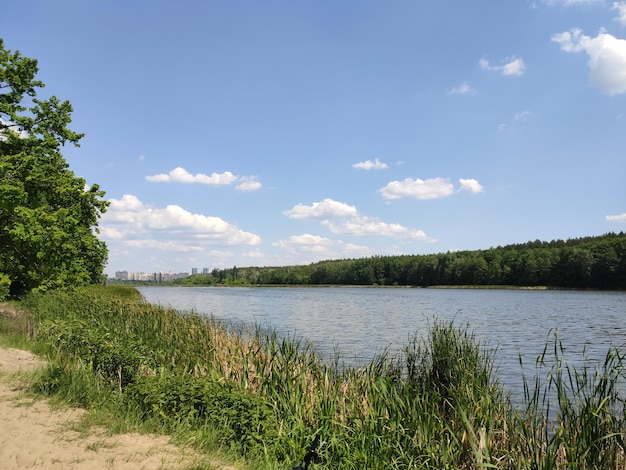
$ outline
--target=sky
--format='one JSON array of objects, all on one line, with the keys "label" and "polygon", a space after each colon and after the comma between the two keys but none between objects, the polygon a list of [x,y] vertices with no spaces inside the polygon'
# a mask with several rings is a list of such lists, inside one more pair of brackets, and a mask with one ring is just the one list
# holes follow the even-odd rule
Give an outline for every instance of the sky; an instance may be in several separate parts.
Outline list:
[{"label": "sky", "polygon": [[109,247],[108,275],[117,271],[184,272],[199,269],[306,264],[322,260],[483,249],[528,241],[576,238],[626,231],[626,1],[593,0],[442,0],[437,2],[348,0],[285,1],[23,0],[4,3],[0,15],[0,35],[8,49],[39,60],[40,98],[52,95],[71,102],[74,110],[71,129],[85,134],[80,147],[63,147],[63,154],[75,174],[105,190],[110,206],[99,222],[99,236]]}]

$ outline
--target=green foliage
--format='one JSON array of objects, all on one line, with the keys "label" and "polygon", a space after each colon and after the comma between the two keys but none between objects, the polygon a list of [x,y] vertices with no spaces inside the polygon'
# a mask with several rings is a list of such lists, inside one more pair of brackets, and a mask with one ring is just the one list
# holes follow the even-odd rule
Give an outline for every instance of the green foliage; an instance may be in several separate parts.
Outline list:
[{"label": "green foliage", "polygon": [[71,118],[72,107],[68,101],[61,102],[55,95],[45,100],[37,99],[37,89],[44,87],[43,83],[35,79],[38,69],[36,60],[23,57],[20,53],[7,50],[0,38],[0,157],[0,271],[10,277],[10,294],[19,297],[32,290],[84,285],[98,282],[107,258],[106,245],[98,239],[94,233],[100,216],[109,204],[101,198],[105,195],[95,183],[87,190],[85,180],[74,175],[61,153],[61,147],[68,142],[77,145],[82,136],[68,129]]},{"label": "green foliage", "polygon": [[174,374],[169,373],[158,376],[142,377],[127,389],[126,398],[131,408],[140,410],[144,419],[161,421],[172,430],[182,424],[193,427],[207,426],[219,429],[221,445],[233,448],[244,455],[258,453],[265,446],[271,446],[277,435],[278,423],[273,408],[257,395],[218,382],[208,377],[197,378],[187,374]]},{"label": "green foliage", "polygon": [[1,302],[8,298],[10,290],[10,287],[11,281],[8,275],[1,273],[0,274],[0,302]]},{"label": "green foliage", "polygon": [[[151,365],[149,352],[138,339],[129,334],[122,336],[114,335],[106,325],[87,324],[84,320],[74,318],[67,320],[61,320],[47,321],[42,324],[39,330],[40,341],[42,341],[64,356],[77,357],[94,372],[100,374],[110,382],[117,385],[121,391],[134,380],[141,366],[147,367]],[[62,358],[59,362],[63,362]]]}]

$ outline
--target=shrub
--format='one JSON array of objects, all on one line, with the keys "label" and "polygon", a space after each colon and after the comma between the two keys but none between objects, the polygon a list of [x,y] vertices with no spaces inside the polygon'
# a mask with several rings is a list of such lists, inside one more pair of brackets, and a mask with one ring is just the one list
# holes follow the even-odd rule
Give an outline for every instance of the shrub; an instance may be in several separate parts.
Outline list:
[{"label": "shrub", "polygon": [[85,322],[77,319],[61,320],[47,321],[42,324],[39,331],[39,339],[50,346],[55,350],[61,363],[74,360],[78,360],[92,369],[94,373],[99,373],[113,384],[117,384],[120,391],[134,380],[141,366],[149,364],[148,353],[140,343],[130,336],[122,337],[117,337],[111,334],[106,327],[89,325]]},{"label": "shrub", "polygon": [[11,282],[9,276],[5,274],[1,273],[0,274],[0,301],[3,301],[7,299],[9,295]]},{"label": "shrub", "polygon": [[278,423],[274,409],[260,397],[251,393],[225,385],[207,377],[196,378],[190,375],[170,374],[158,376],[141,377],[126,390],[125,396],[130,407],[139,410],[145,420],[155,419],[170,429],[182,424],[196,427],[206,425],[217,429],[221,436],[221,443],[245,454],[253,453],[274,441],[277,435]]}]

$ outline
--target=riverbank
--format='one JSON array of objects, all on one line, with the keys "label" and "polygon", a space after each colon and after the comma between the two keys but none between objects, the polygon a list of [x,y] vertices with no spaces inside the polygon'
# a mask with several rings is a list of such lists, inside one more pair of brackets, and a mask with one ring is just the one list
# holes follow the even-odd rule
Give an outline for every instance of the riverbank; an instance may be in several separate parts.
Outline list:
[{"label": "riverbank", "polygon": [[[172,445],[167,437],[134,433],[112,434],[102,426],[90,426],[85,420],[87,414],[85,410],[50,404],[49,400],[39,399],[29,392],[34,371],[45,367],[45,362],[30,352],[18,349],[0,347],[0,463],[3,470],[38,468],[49,470],[81,470],[104,469],[129,470],[183,469],[194,468],[206,458],[189,449]],[[206,468],[237,470],[233,467],[216,466]]]},{"label": "riverbank", "polygon": [[[610,349],[600,370],[576,369],[565,362],[558,342],[547,345],[541,361],[548,364],[548,377],[525,381],[526,398],[520,407],[512,406],[507,394],[492,374],[493,350],[478,342],[469,329],[433,319],[426,338],[411,338],[398,354],[383,354],[361,367],[344,367],[320,359],[308,343],[288,339],[254,326],[233,328],[209,318],[149,304],[133,289],[91,288],[68,292],[57,291],[29,296],[21,305],[30,313],[24,331],[36,332],[38,349],[45,350],[52,363],[37,380],[39,393],[113,415],[128,429],[135,427],[177,437],[202,454],[218,449],[247,460],[254,469],[286,470],[300,464],[308,454],[314,462],[311,468],[363,469],[488,468],[626,468],[622,440],[626,427],[619,384],[623,379],[623,354]],[[557,394],[547,416],[546,398]]]},{"label": "riverbank", "polygon": [[[137,470],[183,470],[190,469],[239,470],[238,468],[197,452],[188,447],[172,444],[171,437],[152,434],[114,432],[110,427],[94,424],[87,410],[50,401],[32,392],[38,381],[38,376],[48,363],[28,350],[0,345],[0,467],[4,470],[17,470],[35,468],[50,470],[90,470],[94,469]],[[6,304],[0,303],[0,320],[9,321],[15,330],[23,330],[24,325],[19,310]],[[0,328],[0,344],[16,338],[10,327],[5,329]]]}]

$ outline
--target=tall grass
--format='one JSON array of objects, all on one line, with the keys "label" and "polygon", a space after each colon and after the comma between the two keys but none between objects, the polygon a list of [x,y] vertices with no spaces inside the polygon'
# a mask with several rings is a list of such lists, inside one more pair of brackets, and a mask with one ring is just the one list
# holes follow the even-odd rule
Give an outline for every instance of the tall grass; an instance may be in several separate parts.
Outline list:
[{"label": "tall grass", "polygon": [[341,367],[320,359],[309,343],[255,327],[227,326],[213,319],[147,304],[133,289],[91,288],[73,292],[53,292],[31,296],[22,303],[31,315],[33,335],[52,361],[47,374],[40,382],[42,392],[61,395],[82,406],[120,410],[124,419],[153,430],[174,433],[202,448],[206,441],[248,458],[255,468],[287,469],[299,464],[308,451],[314,468],[352,469],[465,468],[624,468],[624,402],[622,393],[623,355],[612,348],[600,368],[576,368],[564,361],[564,349],[558,339],[544,350],[535,379],[525,379],[525,399],[521,406],[514,406],[492,371],[494,349],[479,342],[466,325],[433,321],[425,339],[412,336],[399,354],[382,353],[363,368]]}]

